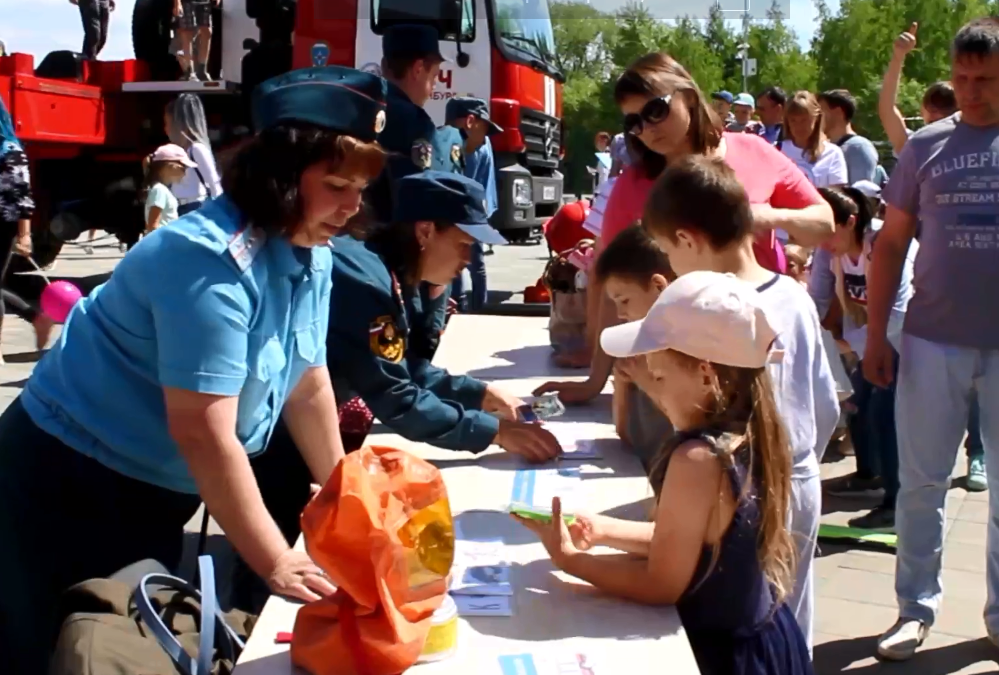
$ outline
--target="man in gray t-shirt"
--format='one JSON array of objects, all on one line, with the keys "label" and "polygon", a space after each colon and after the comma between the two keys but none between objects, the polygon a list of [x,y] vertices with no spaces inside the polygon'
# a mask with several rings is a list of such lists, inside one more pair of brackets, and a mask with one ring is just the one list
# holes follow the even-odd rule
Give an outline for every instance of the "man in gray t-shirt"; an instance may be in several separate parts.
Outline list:
[{"label": "man in gray t-shirt", "polygon": [[994,295],[999,286],[999,128],[977,127],[962,122],[959,113],[915,133],[903,149],[883,197],[890,206],[923,220],[921,252],[916,261],[914,283],[916,293],[909,305],[904,332],[932,342],[984,349],[999,349],[999,315]]},{"label": "man in gray t-shirt", "polygon": [[878,651],[885,659],[909,659],[928,634],[942,599],[941,570],[945,501],[973,395],[977,395],[981,410],[981,430],[989,467],[987,478],[990,495],[987,564],[988,599],[984,617],[990,640],[999,645],[999,484],[999,432],[999,314],[996,297],[999,286],[999,18],[973,20],[959,31],[953,43],[952,79],[960,113],[915,132],[899,154],[898,163],[883,194],[888,206],[884,225],[875,244],[868,277],[868,340],[863,362],[865,377],[880,388],[890,383],[895,359],[885,333],[907,249],[921,220],[921,239],[914,272],[914,296],[909,304],[901,343],[896,400],[900,490],[896,502],[897,561],[895,586],[900,610],[900,620],[879,639]]}]

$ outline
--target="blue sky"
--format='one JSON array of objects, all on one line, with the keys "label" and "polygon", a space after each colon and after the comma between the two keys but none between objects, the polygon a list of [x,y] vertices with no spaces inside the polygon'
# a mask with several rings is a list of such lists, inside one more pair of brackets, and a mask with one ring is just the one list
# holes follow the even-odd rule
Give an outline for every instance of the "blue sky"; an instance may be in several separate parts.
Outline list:
[{"label": "blue sky", "polygon": [[[50,51],[62,49],[79,50],[82,42],[82,31],[78,9],[67,0],[0,0],[0,37],[7,45],[8,51],[16,51],[34,54],[37,62]],[[117,10],[112,15],[110,33],[105,51],[101,55],[103,59],[123,59],[132,57],[131,36],[131,16],[134,0],[117,0]],[[807,46],[815,30],[816,12],[811,0],[790,0],[790,23],[797,33],[803,45]],[[830,6],[837,7],[839,1],[833,1]]]}]

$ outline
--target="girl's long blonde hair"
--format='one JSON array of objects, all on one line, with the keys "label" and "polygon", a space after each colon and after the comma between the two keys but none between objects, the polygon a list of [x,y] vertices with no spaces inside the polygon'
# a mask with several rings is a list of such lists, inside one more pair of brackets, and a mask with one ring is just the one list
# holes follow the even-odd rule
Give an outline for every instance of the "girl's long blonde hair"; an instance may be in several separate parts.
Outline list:
[{"label": "girl's long blonde hair", "polygon": [[[757,554],[761,570],[775,591],[775,608],[792,592],[795,577],[796,549],[786,523],[791,501],[791,452],[787,434],[778,413],[770,377],[766,368],[752,369],[712,364],[716,377],[716,384],[709,404],[703,429],[722,434],[731,434],[736,442],[718,448],[717,455],[724,467],[723,478],[719,486],[719,507],[724,496],[725,473],[738,462],[746,465],[747,475],[742,494],[733,496],[737,503],[746,497],[749,490],[755,487],[760,519]],[[654,485],[661,486],[664,479],[670,454],[684,440],[680,436],[676,441],[666,443],[653,463],[650,479]],[[669,355],[676,358],[681,367],[698,368],[700,360],[673,350]],[[720,543],[713,547],[711,565],[699,583],[706,579],[717,562],[720,552]],[[721,511],[715,506],[720,518]]]},{"label": "girl's long blonde hair", "polygon": [[807,91],[797,91],[788,101],[785,107],[784,124],[784,129],[790,129],[789,122],[790,115],[805,114],[814,118],[813,125],[805,146],[801,148],[812,164],[816,163],[827,140],[823,128],[823,116],[821,108],[815,95]]}]

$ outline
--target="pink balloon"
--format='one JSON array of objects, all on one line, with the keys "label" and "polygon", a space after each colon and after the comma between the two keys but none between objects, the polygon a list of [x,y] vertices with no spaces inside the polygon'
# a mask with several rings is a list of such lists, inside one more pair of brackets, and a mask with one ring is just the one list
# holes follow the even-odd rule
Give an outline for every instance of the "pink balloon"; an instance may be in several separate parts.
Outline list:
[{"label": "pink balloon", "polygon": [[40,303],[42,311],[56,323],[64,323],[72,308],[82,297],[82,292],[70,282],[61,280],[53,282],[46,287],[41,294]]}]

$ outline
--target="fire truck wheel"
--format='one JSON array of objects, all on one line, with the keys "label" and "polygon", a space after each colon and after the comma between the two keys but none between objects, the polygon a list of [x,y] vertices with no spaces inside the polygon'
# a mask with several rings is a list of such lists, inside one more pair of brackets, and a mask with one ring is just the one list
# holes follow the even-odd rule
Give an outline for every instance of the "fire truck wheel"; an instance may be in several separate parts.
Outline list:
[{"label": "fire truck wheel", "polygon": [[152,79],[161,81],[174,80],[179,76],[180,70],[176,57],[170,53],[172,13],[172,0],[135,0],[132,18],[132,35],[133,47],[136,58],[149,65]]}]

